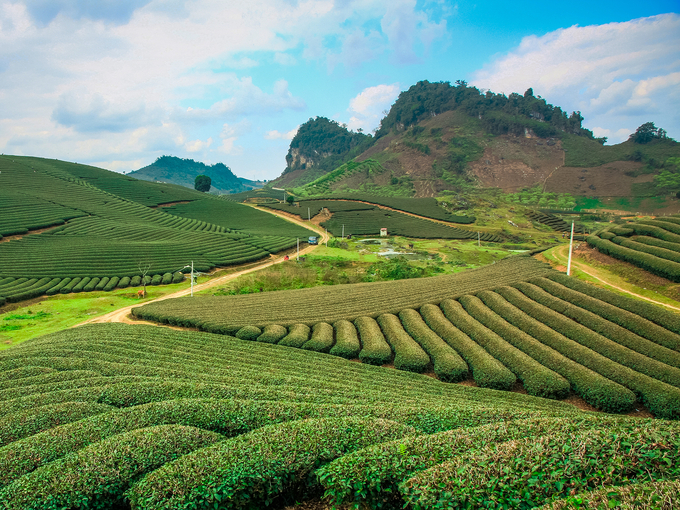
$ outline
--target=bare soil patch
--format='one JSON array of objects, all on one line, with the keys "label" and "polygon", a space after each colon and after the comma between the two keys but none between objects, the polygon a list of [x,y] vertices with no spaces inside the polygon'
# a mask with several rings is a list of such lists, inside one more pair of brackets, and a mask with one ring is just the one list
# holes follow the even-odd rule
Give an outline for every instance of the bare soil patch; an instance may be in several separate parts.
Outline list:
[{"label": "bare soil patch", "polygon": [[8,242],[14,240],[18,240],[26,236],[37,234],[52,230],[63,225],[56,225],[58,226],[53,226],[37,229],[29,230],[26,234],[12,235],[8,236],[4,236],[0,239],[0,243],[4,242]]},{"label": "bare soil patch", "polygon": [[186,204],[191,202],[192,201],[188,201],[184,200],[186,201],[178,201],[165,203],[159,204],[155,206],[151,206],[151,208],[161,208],[170,207],[181,204]]},{"label": "bare soil patch", "polygon": [[631,185],[638,183],[652,182],[654,176],[649,174],[632,177],[625,174],[640,169],[643,163],[631,161],[618,161],[595,167],[584,168],[576,167],[562,167],[555,171],[546,181],[545,191],[561,193],[569,193],[573,195],[607,197],[628,197],[633,195]]}]

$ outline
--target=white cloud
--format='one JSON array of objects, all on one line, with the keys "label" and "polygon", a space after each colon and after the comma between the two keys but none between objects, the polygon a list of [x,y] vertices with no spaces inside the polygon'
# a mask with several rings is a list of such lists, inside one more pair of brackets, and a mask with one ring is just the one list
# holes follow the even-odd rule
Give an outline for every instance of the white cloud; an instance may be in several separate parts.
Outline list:
[{"label": "white cloud", "polygon": [[287,53],[280,52],[276,52],[274,56],[274,61],[278,64],[286,66],[292,66],[297,64],[297,59],[291,55]]},{"label": "white cloud", "polygon": [[191,141],[184,144],[186,150],[191,153],[202,151],[210,147],[213,143],[213,139],[209,137],[206,141],[198,140]]},{"label": "white cloud", "polygon": [[624,119],[637,125],[650,120],[668,130],[670,136],[680,136],[680,122],[675,114],[680,107],[680,17],[676,14],[665,14],[626,22],[582,27],[575,26],[539,36],[525,37],[517,48],[496,60],[475,74],[472,84],[498,92],[523,92],[529,87],[552,103],[570,110],[580,110],[585,118],[585,124],[615,133]]},{"label": "white cloud", "polygon": [[377,127],[383,115],[382,111],[388,109],[400,93],[400,88],[398,83],[389,85],[383,84],[376,86],[366,88],[359,94],[351,99],[348,111],[351,116],[347,126],[353,130],[361,129],[366,130],[370,130]]},{"label": "white cloud", "polygon": [[292,140],[297,133],[299,127],[296,128],[287,132],[281,132],[277,130],[272,130],[267,132],[264,136],[265,139],[270,140]]}]

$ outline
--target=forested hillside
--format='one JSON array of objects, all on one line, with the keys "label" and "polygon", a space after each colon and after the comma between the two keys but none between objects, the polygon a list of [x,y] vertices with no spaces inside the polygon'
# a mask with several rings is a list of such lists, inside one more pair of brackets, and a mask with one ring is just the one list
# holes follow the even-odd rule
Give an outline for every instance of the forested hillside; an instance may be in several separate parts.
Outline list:
[{"label": "forested hillside", "polygon": [[220,194],[241,192],[261,187],[263,183],[259,181],[253,181],[238,177],[224,163],[217,163],[213,165],[209,165],[189,159],[185,159],[169,156],[160,156],[154,163],[143,168],[127,174],[138,179],[159,182],[176,184],[194,189],[195,178],[199,175],[205,175],[211,178],[211,192]]}]

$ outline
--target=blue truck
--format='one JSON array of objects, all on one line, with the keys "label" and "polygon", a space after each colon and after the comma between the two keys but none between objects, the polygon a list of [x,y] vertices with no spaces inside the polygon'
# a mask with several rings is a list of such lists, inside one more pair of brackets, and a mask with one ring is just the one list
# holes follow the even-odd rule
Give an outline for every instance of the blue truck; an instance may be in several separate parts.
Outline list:
[{"label": "blue truck", "polygon": [[308,239],[308,244],[311,245],[318,245],[318,238],[315,236],[310,236]]}]

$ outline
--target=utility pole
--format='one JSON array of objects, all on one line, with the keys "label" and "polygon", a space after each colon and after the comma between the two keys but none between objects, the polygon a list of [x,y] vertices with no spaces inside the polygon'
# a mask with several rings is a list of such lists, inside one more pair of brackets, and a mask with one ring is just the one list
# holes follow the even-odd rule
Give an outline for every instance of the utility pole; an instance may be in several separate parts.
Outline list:
[{"label": "utility pole", "polygon": [[309,206],[308,209],[308,221],[311,221],[310,210]]},{"label": "utility pole", "polygon": [[299,238],[297,238],[297,252],[296,261],[300,262],[299,261]]},{"label": "utility pole", "polygon": [[344,223],[342,226],[342,238],[344,241]]},{"label": "utility pole", "polygon": [[568,262],[567,271],[567,275],[570,276],[570,272],[572,255],[573,238],[574,232],[574,222],[572,221],[570,240],[569,251]]},{"label": "utility pole", "polygon": [[193,297],[194,276],[194,263],[192,260],[191,267],[191,297]]}]

